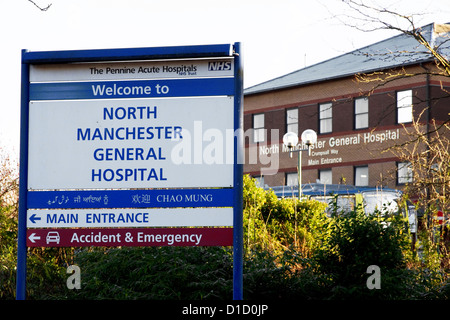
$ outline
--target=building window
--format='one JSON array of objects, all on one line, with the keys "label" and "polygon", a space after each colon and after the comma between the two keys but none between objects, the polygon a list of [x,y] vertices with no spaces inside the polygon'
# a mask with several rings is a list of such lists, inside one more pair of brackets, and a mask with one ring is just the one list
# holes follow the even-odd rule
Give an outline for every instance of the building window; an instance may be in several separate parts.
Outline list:
[{"label": "building window", "polygon": [[355,186],[368,186],[369,184],[369,172],[368,166],[362,166],[360,167],[355,167],[354,173],[355,177],[354,179],[355,183]]},{"label": "building window", "polygon": [[406,91],[401,91],[397,92],[397,123],[407,123],[412,122],[413,116],[412,92],[412,90],[404,90]]},{"label": "building window", "polygon": [[327,169],[323,170],[319,170],[319,179],[320,183],[325,184],[331,184],[332,182],[332,169]]},{"label": "building window", "polygon": [[329,133],[332,132],[332,104],[330,103],[327,103],[323,104],[319,104],[319,119],[320,123],[319,126],[319,130],[321,134],[325,133]]},{"label": "building window", "polygon": [[296,108],[294,109],[288,109],[286,112],[286,132],[292,132],[298,135],[298,109]]},{"label": "building window", "polygon": [[265,140],[264,119],[264,114],[254,114],[253,117],[253,143],[262,142]]},{"label": "building window", "polygon": [[357,129],[368,128],[369,124],[369,105],[367,96],[362,98],[359,98],[355,99],[355,129]]},{"label": "building window", "polygon": [[294,173],[286,173],[286,186],[298,186],[298,173],[296,172]]},{"label": "building window", "polygon": [[397,165],[397,184],[400,185],[413,182],[413,174],[411,164],[410,162],[398,162]]}]

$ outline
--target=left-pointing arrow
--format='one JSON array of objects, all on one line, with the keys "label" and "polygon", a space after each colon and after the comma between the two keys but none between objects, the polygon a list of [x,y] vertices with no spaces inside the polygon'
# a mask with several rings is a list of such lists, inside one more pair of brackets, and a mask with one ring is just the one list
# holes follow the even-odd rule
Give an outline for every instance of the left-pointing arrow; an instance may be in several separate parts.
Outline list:
[{"label": "left-pointing arrow", "polygon": [[35,243],[36,240],[40,240],[41,238],[40,236],[36,236],[36,235],[37,234],[33,233],[27,238],[33,243]]},{"label": "left-pointing arrow", "polygon": [[36,214],[32,214],[29,218],[29,219],[32,223],[36,223],[36,220],[41,220],[41,217],[37,217]]}]

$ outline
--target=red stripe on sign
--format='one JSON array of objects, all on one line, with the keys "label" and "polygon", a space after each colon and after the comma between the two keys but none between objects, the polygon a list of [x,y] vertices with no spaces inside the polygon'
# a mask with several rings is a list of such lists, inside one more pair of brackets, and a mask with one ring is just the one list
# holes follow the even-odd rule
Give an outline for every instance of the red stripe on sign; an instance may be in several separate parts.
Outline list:
[{"label": "red stripe on sign", "polygon": [[232,246],[233,242],[233,228],[131,228],[99,229],[27,229],[27,247],[74,247],[97,246]]}]

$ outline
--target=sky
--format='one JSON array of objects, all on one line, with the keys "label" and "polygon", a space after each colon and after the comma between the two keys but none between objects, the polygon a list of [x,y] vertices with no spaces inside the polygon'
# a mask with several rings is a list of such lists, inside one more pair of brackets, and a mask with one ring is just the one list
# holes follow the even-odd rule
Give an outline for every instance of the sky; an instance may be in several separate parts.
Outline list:
[{"label": "sky", "polygon": [[[396,35],[393,31],[379,31],[366,33],[345,25],[353,21],[346,16],[349,12],[348,5],[340,0],[229,0],[225,1],[203,0],[33,0],[38,6],[45,7],[52,4],[46,12],[41,11],[27,0],[0,0],[2,9],[0,13],[1,46],[0,53],[1,62],[0,93],[2,99],[0,106],[0,146],[16,156],[19,152],[20,130],[20,86],[21,50],[41,51],[118,48],[216,44],[242,42],[244,69],[244,88],[248,87]],[[447,0],[366,0],[365,2],[383,6],[408,15],[417,13],[416,24],[420,26],[433,22],[442,23],[450,22],[450,7]]]}]

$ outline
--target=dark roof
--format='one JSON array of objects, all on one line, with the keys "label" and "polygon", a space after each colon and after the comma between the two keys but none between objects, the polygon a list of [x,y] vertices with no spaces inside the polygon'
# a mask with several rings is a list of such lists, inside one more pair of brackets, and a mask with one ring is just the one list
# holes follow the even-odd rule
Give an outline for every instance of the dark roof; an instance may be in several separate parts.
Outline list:
[{"label": "dark roof", "polygon": [[[282,76],[245,89],[243,94],[248,95],[268,91],[280,89],[350,76],[360,73],[368,73],[373,71],[414,64],[433,60],[432,55],[416,39],[403,33],[401,34],[353,51],[330,59],[304,68]],[[446,57],[450,57],[450,23],[445,25],[432,23],[428,25],[421,27],[421,33],[430,44],[438,48],[439,52]]]}]

